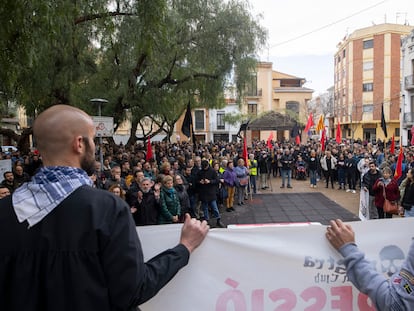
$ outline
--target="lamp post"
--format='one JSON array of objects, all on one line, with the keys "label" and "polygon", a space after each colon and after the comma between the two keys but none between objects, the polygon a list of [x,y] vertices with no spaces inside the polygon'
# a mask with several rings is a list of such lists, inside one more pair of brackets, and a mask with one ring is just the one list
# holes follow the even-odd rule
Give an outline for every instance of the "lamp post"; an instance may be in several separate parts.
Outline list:
[{"label": "lamp post", "polygon": [[[95,98],[90,100],[91,103],[98,106],[98,116],[101,117],[101,106],[104,104],[108,103],[108,100],[99,98]],[[101,173],[103,170],[103,153],[102,151],[103,139],[101,135],[99,137],[99,153],[101,168]]]}]

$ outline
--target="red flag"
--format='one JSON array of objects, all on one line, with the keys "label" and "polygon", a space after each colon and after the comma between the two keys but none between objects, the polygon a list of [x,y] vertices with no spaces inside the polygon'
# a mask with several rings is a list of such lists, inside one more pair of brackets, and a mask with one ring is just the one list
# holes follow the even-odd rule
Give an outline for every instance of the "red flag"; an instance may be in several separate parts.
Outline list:
[{"label": "red flag", "polygon": [[308,132],[310,128],[314,125],[313,116],[311,112],[310,115],[309,115],[307,123],[304,130],[306,132]]},{"label": "red flag", "polygon": [[342,140],[342,136],[341,131],[340,122],[338,121],[336,132],[336,141],[339,145],[340,144]]},{"label": "red flag", "polygon": [[271,132],[267,140],[267,147],[271,150],[273,147],[271,142],[273,138],[273,132]]},{"label": "red flag", "polygon": [[394,179],[397,180],[402,176],[402,162],[404,157],[403,148],[400,142],[400,149],[397,162],[396,169],[394,175]]},{"label": "red flag", "polygon": [[414,145],[414,124],[411,129],[412,138],[411,139],[411,145]]},{"label": "red flag", "polygon": [[395,153],[395,138],[393,133],[390,149],[390,153],[393,154]]},{"label": "red flag", "polygon": [[300,145],[301,141],[300,139],[300,135],[297,135],[295,139],[296,145]]},{"label": "red flag", "polygon": [[243,146],[243,153],[242,155],[245,162],[245,166],[249,165],[248,164],[248,157],[247,150],[246,137],[244,137]]},{"label": "red flag", "polygon": [[150,161],[153,157],[152,147],[151,144],[150,137],[148,137],[147,146],[146,161]]},{"label": "red flag", "polygon": [[326,131],[327,130],[323,129],[321,137],[321,147],[322,151],[325,151],[325,147],[326,135]]}]

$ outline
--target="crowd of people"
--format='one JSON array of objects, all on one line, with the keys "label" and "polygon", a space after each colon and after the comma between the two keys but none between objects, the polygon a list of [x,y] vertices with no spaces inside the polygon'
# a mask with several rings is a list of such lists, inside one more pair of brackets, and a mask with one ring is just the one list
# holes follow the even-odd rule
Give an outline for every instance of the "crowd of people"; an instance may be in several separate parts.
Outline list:
[{"label": "crowd of people", "polygon": [[[202,243],[209,229],[206,221],[212,216],[222,227],[219,205],[223,205],[227,212],[234,212],[236,203],[241,208],[247,193],[258,194],[258,188],[267,189],[274,177],[281,176],[281,188],[292,188],[291,178],[309,177],[311,189],[322,179],[326,188],[338,186],[338,190],[356,193],[356,187],[370,195],[370,218],[391,217],[381,210],[384,199],[400,201],[407,216],[414,216],[413,150],[407,149],[399,178],[394,178],[397,160],[383,143],[328,144],[326,150],[321,150],[317,141],[295,146],[289,143],[254,141],[244,155],[242,145],[235,143],[179,144],[153,143],[155,157],[149,157],[141,144],[132,148],[100,146],[105,159],[102,164],[96,160],[93,122],[87,114],[74,107],[59,105],[50,108],[41,114],[35,122],[34,131],[39,150],[27,155],[21,155],[19,151],[1,154],[1,159],[11,159],[13,170],[4,172],[0,190],[0,223],[4,232],[1,237],[2,257],[0,268],[0,306],[6,310],[73,310],[108,309],[131,310],[152,297],[187,264],[191,253]],[[388,281],[375,270],[356,245],[352,228],[338,220],[332,220],[326,234],[328,242],[343,255],[348,277],[356,287],[370,296],[378,310],[410,310],[414,302],[411,293],[413,274],[412,262],[414,243],[401,269]],[[179,244],[144,263],[141,245],[134,226],[183,222]]]},{"label": "crowd of people", "polygon": [[[120,197],[128,203],[136,225],[150,225],[182,222],[186,213],[199,219],[214,219],[219,227],[225,226],[221,220],[220,211],[232,212],[244,204],[248,195],[255,195],[262,190],[269,189],[276,176],[281,178],[280,188],[292,188],[292,178],[301,179],[309,179],[309,188],[317,188],[318,184],[355,194],[359,190],[369,193],[369,219],[393,217],[383,211],[384,198],[394,201],[399,201],[407,216],[414,215],[410,208],[414,205],[413,194],[412,169],[414,165],[414,150],[407,148],[403,163],[402,176],[397,180],[393,178],[399,153],[391,154],[387,145],[380,141],[372,143],[358,141],[351,144],[345,141],[341,145],[333,141],[328,143],[325,150],[321,151],[319,142],[309,141],[305,144],[298,145],[287,142],[271,141],[271,149],[267,142],[254,140],[248,148],[247,158],[243,156],[243,147],[241,143],[216,142],[203,144],[154,142],[152,146],[154,157],[148,158],[146,149],[142,143],[128,149],[122,144],[114,146],[102,145],[103,163],[96,161],[95,170],[91,177],[94,187],[107,190]],[[0,186],[0,196],[10,194],[23,183],[29,180],[42,165],[41,156],[36,152],[22,156],[19,151],[2,154],[2,158],[12,158],[13,170],[4,172],[4,179]]]}]

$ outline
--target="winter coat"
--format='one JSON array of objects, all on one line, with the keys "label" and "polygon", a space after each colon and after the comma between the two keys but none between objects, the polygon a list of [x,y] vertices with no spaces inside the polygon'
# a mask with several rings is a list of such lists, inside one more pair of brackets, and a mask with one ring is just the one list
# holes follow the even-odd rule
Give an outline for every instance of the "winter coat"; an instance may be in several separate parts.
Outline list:
[{"label": "winter coat", "polygon": [[[209,166],[207,169],[201,169],[197,174],[196,184],[197,186],[197,192],[199,195],[199,200],[203,202],[210,202],[216,200],[216,195],[219,182],[218,174],[217,173],[214,169]],[[207,184],[202,184],[200,181],[206,179],[207,179],[211,182]]]}]

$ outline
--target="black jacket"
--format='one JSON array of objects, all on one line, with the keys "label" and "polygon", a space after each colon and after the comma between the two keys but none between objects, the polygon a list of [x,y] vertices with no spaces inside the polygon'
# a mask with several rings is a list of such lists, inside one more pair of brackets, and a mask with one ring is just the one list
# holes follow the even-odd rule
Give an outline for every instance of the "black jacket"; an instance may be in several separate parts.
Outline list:
[{"label": "black jacket", "polygon": [[15,311],[63,311],[68,310],[87,311],[132,310],[152,297],[184,266],[188,263],[189,252],[182,244],[162,253],[145,263],[143,257],[141,246],[129,208],[125,202],[107,191],[92,188],[84,185],[76,190],[39,223],[29,229],[27,222],[18,223],[12,204],[11,196],[0,200],[0,274],[0,310]]},{"label": "black jacket", "polygon": [[[211,167],[209,166],[207,170],[202,169],[198,172],[197,177],[196,183],[197,185],[197,191],[199,195],[199,200],[203,202],[209,202],[215,200],[216,200],[216,192],[218,187],[219,181],[218,175],[216,171]],[[207,179],[211,182],[207,184],[202,184],[200,181],[203,179]]]}]

